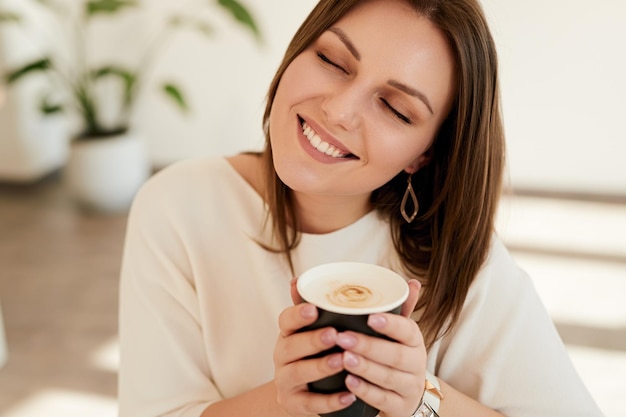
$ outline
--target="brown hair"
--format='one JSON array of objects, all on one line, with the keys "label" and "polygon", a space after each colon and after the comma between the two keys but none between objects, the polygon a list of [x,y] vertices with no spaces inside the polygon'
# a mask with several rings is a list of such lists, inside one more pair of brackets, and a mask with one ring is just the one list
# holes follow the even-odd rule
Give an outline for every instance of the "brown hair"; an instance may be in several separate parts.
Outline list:
[{"label": "brown hair", "polygon": [[[401,216],[399,206],[406,189],[407,174],[402,172],[371,194],[371,201],[374,207],[389,220],[395,247],[407,272],[421,280],[423,287],[417,308],[422,310],[419,323],[428,347],[449,330],[458,318],[471,283],[485,260],[489,249],[500,192],[504,167],[504,136],[500,111],[497,70],[497,59],[494,42],[478,0],[404,0],[419,13],[430,20],[447,38],[455,58],[457,86],[457,93],[450,112],[437,133],[430,151],[430,163],[412,175],[413,186],[418,192],[420,215],[409,225]],[[267,146],[263,154],[266,169],[267,199],[279,250],[285,253],[291,266],[290,251],[298,245],[297,219],[290,190],[277,176],[273,166],[269,134],[269,118],[274,98],[283,73],[293,60],[326,30],[363,0],[321,0],[297,31],[270,86],[263,120]]]}]

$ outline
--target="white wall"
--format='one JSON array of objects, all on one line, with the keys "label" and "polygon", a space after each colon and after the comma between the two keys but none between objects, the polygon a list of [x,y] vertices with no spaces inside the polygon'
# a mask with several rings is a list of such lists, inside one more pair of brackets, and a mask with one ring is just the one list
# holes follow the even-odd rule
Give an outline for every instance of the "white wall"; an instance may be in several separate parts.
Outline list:
[{"label": "white wall", "polygon": [[626,195],[626,123],[626,0],[599,0],[592,2],[580,0],[482,0],[498,45],[501,62],[503,105],[508,141],[511,178],[514,185],[524,187]]}]

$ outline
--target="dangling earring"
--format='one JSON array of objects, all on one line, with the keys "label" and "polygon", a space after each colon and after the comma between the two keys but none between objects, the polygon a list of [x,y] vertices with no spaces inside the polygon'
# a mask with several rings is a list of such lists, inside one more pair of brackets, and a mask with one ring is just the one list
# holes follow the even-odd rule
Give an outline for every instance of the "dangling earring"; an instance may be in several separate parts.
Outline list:
[{"label": "dangling earring", "polygon": [[[412,174],[409,174],[408,179],[408,184],[401,203],[400,210],[403,217],[407,223],[411,223],[416,217],[418,213],[419,207],[418,200],[416,195],[413,189],[411,181]],[[411,215],[408,215],[406,211],[406,205],[410,195],[413,205],[413,211]]]}]

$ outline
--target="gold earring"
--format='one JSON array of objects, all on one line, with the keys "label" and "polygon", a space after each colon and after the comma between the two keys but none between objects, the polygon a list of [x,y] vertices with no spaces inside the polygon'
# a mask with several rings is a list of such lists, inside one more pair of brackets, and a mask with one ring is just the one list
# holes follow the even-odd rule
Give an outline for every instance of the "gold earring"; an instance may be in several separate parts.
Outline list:
[{"label": "gold earring", "polygon": [[[407,182],[408,182],[407,188],[405,192],[401,203],[400,210],[403,217],[407,223],[411,223],[416,217],[418,213],[419,207],[418,200],[416,195],[413,189],[411,181],[412,174],[409,174]],[[411,215],[408,215],[406,211],[406,205],[410,195],[413,205],[413,211]]]}]

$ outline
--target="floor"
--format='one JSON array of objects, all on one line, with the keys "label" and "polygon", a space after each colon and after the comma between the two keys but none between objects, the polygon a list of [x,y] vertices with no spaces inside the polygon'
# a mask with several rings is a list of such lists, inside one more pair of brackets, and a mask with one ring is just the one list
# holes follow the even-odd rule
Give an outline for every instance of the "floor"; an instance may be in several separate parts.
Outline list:
[{"label": "floor", "polygon": [[[26,186],[0,185],[0,301],[8,342],[9,360],[0,372],[0,417],[114,417],[116,413],[116,345],[117,279],[126,219],[125,214],[99,215],[84,213],[71,204],[58,178],[54,176],[40,183]],[[578,370],[607,417],[626,417],[626,305],[623,301],[626,290],[626,209],[625,201],[586,202],[526,194],[504,199],[498,225],[500,233],[520,264],[530,272],[557,325]]]},{"label": "floor", "polygon": [[0,417],[33,417],[39,415],[73,417],[110,417],[116,414],[116,383],[115,344],[117,328],[117,282],[126,218],[124,214],[107,216],[86,215],[71,204],[60,186],[58,177],[33,186],[0,186],[0,299],[8,343],[9,359],[0,373]]}]

